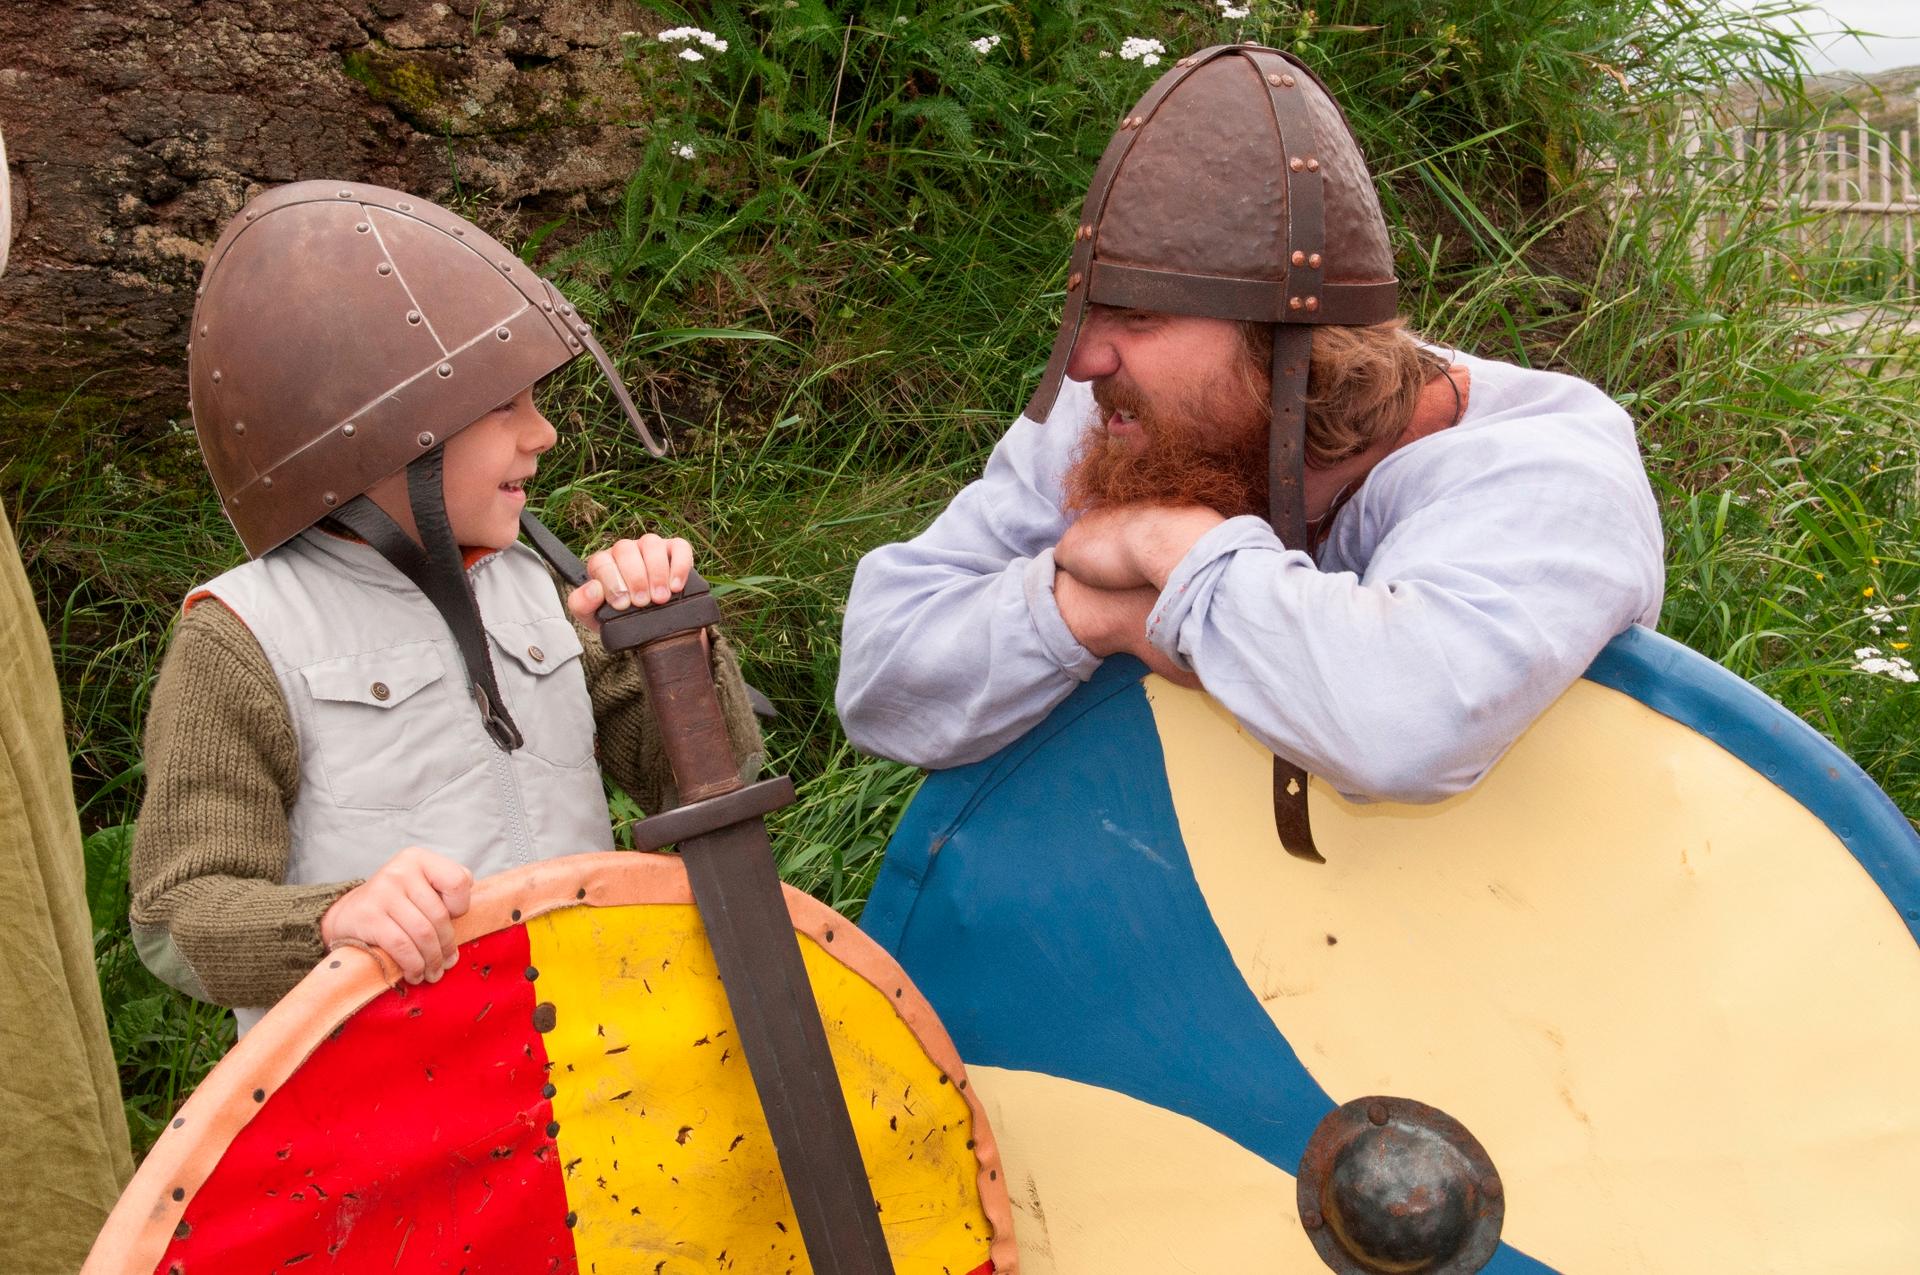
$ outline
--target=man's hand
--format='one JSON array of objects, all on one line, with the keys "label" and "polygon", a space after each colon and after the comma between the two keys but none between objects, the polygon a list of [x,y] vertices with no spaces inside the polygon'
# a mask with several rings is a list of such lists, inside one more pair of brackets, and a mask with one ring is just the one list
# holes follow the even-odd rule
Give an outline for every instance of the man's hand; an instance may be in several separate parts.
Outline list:
[{"label": "man's hand", "polygon": [[321,937],[328,948],[344,943],[378,947],[396,961],[408,983],[435,982],[458,958],[451,920],[467,912],[473,879],[468,868],[418,845],[403,849],[370,878],[335,901],[320,920]]},{"label": "man's hand", "polygon": [[688,540],[649,533],[636,540],[622,539],[586,559],[589,581],[573,590],[567,599],[568,609],[581,623],[597,634],[601,628],[596,611],[609,600],[616,609],[666,602],[684,586],[693,568],[692,548]]},{"label": "man's hand", "polygon": [[1095,510],[1081,517],[1071,526],[1055,548],[1056,565],[1087,585],[1106,590],[1124,590],[1142,587],[1160,591],[1179,562],[1202,536],[1226,519],[1206,506],[1180,506],[1174,507],[1127,505]]},{"label": "man's hand", "polygon": [[1103,657],[1118,653],[1132,654],[1146,663],[1153,672],[1184,687],[1200,689],[1200,682],[1192,673],[1176,668],[1161,651],[1146,639],[1146,624],[1159,595],[1156,589],[1144,586],[1125,589],[1108,589],[1087,585],[1065,570],[1057,570],[1054,580],[1055,599],[1062,616],[1076,640],[1091,653]]}]

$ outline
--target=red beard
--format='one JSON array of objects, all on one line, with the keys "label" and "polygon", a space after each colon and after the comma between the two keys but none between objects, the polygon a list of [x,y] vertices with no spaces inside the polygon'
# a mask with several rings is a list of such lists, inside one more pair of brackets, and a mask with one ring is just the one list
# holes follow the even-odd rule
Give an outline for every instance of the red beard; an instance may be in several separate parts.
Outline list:
[{"label": "red beard", "polygon": [[[1132,386],[1111,378],[1095,383],[1096,412],[1085,429],[1064,481],[1065,509],[1074,514],[1121,505],[1206,506],[1227,517],[1265,513],[1268,501],[1267,463],[1268,433],[1263,404],[1253,404],[1251,394],[1232,396],[1215,392],[1186,397],[1161,412]],[[1106,424],[1116,411],[1133,416],[1141,432],[1137,438],[1110,437]]]}]

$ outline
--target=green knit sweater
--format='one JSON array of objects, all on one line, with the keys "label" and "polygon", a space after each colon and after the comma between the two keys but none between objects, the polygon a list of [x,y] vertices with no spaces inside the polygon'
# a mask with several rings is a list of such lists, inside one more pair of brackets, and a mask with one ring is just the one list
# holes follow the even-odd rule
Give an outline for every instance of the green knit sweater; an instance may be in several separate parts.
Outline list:
[{"label": "green knit sweater", "polygon": [[[160,671],[145,728],[146,795],[139,817],[131,861],[131,923],[141,956],[161,979],[196,997],[228,1006],[269,1006],[293,987],[325,953],[318,923],[326,909],[359,882],[282,885],[291,852],[287,814],[300,791],[299,752],[287,704],[266,655],[245,624],[222,604],[195,604],[181,620]],[[584,668],[595,719],[600,762],[608,775],[650,813],[676,805],[671,773],[637,660],[607,653],[596,636],[581,628]],[[758,772],[763,745],[734,653],[715,632],[711,666],[733,747],[744,773]]]}]

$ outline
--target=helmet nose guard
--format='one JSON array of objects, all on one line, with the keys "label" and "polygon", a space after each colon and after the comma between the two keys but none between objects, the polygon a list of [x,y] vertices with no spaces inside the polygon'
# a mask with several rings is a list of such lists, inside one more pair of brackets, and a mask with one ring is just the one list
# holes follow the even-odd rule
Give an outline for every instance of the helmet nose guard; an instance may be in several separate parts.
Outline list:
[{"label": "helmet nose guard", "polygon": [[309,181],[276,188],[251,201],[217,241],[202,277],[188,350],[190,404],[201,451],[228,516],[250,554],[257,557],[312,525],[437,446],[494,407],[583,352],[591,354],[650,454],[663,455],[605,351],[566,298],[490,235],[442,207],[398,191],[359,183]]},{"label": "helmet nose guard", "polygon": [[1025,413],[1042,421],[1053,407],[1088,303],[1283,325],[1380,323],[1396,317],[1397,293],[1390,243],[1370,173],[1343,114],[1318,78],[1294,55],[1256,45],[1215,46],[1179,60],[1122,119],[1095,172],[1075,235],[1063,317],[1047,367]]}]

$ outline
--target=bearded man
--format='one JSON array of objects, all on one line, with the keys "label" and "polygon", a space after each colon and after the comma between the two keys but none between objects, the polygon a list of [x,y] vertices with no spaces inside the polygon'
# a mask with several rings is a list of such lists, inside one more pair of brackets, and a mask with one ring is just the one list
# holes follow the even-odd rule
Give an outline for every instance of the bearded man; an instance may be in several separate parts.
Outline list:
[{"label": "bearded man", "polygon": [[1111,654],[1132,654],[1169,679],[1202,686],[1276,755],[1276,813],[1287,848],[1313,857],[1304,817],[1305,771],[1356,797],[1432,801],[1472,785],[1620,630],[1657,619],[1664,582],[1659,518],[1626,412],[1590,383],[1427,346],[1400,325],[1388,234],[1359,148],[1327,90],[1289,53],[1224,45],[1179,61],[1123,120],[1096,173],[1074,242],[1065,318],[1040,389],[972,484],[917,539],[876,549],[860,562],[846,612],[837,706],[851,740],[866,751],[934,768],[978,760],[1027,732]]}]

